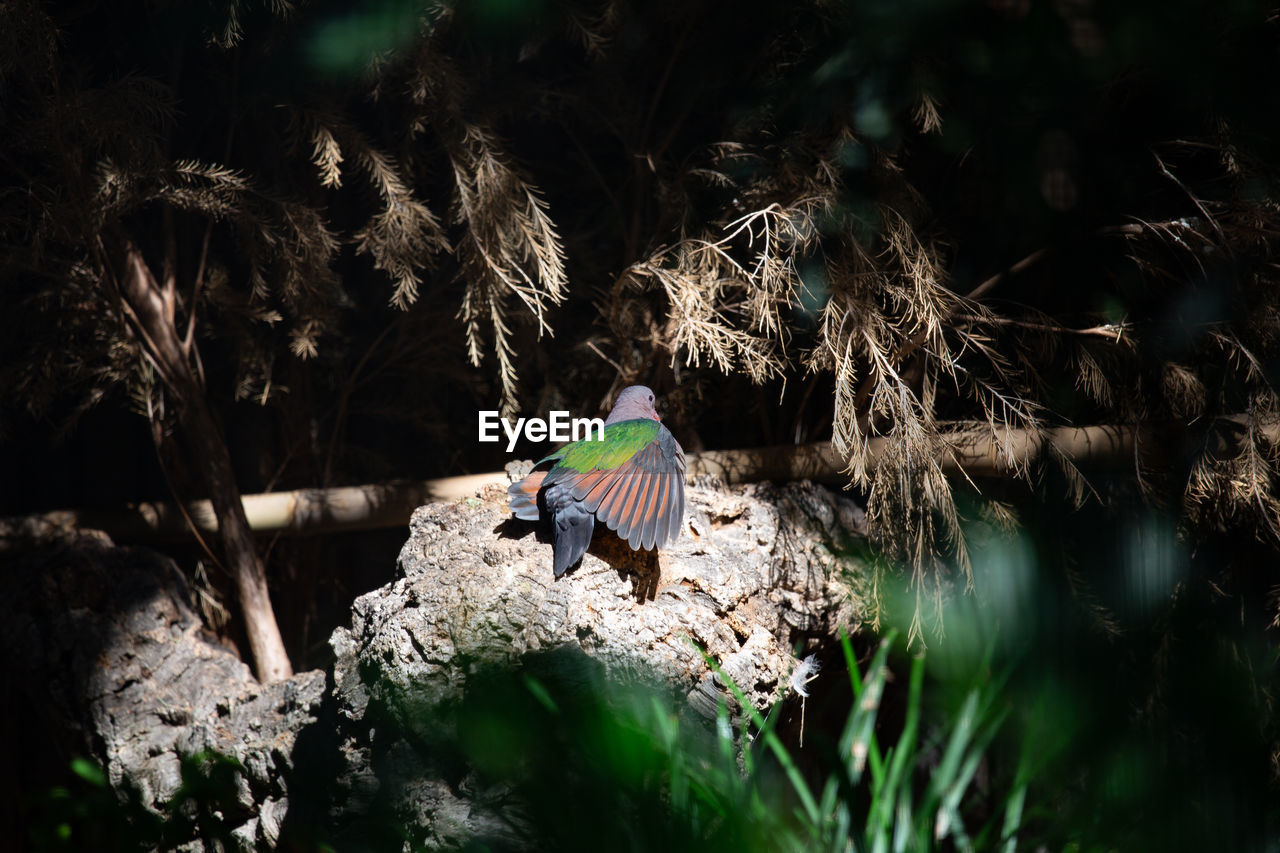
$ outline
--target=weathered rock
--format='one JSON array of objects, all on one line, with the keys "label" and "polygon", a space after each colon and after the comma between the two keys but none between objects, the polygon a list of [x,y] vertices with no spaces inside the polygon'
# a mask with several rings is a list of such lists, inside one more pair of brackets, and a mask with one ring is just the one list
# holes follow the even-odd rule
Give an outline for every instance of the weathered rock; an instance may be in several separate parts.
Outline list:
[{"label": "weathered rock", "polygon": [[[399,561],[402,578],[355,601],[351,627],[333,633],[335,695],[339,715],[355,724],[343,748],[344,776],[380,766],[382,804],[426,847],[453,845],[477,835],[493,838],[504,832],[500,820],[468,802],[455,787],[409,778],[432,760],[418,745],[427,736],[419,729],[433,708],[460,695],[475,670],[553,649],[580,649],[616,680],[660,680],[677,687],[697,711],[711,716],[721,700],[734,707],[732,696],[703,658],[704,650],[761,710],[783,695],[796,661],[791,646],[809,638],[834,636],[838,627],[857,622],[856,565],[840,556],[863,530],[863,512],[851,501],[812,484],[751,485],[728,490],[708,484],[689,490],[684,534],[655,560],[633,552],[611,535],[598,535],[579,568],[559,579],[553,577],[550,546],[538,540],[533,525],[511,520],[500,489],[454,504],[424,506],[414,513]],[[359,735],[362,724],[375,730],[368,738]]]},{"label": "weathered rock", "polygon": [[276,684],[260,686],[246,665],[209,639],[193,609],[186,581],[171,560],[145,548],[119,548],[99,534],[63,535],[12,560],[0,576],[0,640],[5,650],[2,679],[34,702],[51,708],[59,726],[74,734],[69,752],[91,754],[101,762],[113,787],[134,790],[142,807],[164,814],[182,784],[182,762],[211,752],[238,760],[245,770],[236,777],[233,809],[220,815],[224,826],[253,825],[255,844],[267,840],[261,829],[270,825],[258,819],[264,805],[287,796],[295,735],[313,719],[325,690],[325,674],[316,670]]},{"label": "weathered rock", "polygon": [[[809,484],[723,488],[708,483],[690,489],[684,534],[655,561],[602,533],[577,570],[554,580],[550,546],[538,540],[531,525],[511,520],[497,488],[470,500],[422,507],[414,514],[399,562],[404,577],[355,601],[351,627],[338,629],[330,640],[336,656],[330,691],[322,672],[302,673],[285,682],[260,687],[244,664],[204,635],[184,580],[171,561],[145,549],[113,547],[105,538],[80,535],[32,553],[0,575],[0,639],[6,644],[8,679],[27,679],[90,753],[102,760],[114,785],[138,789],[143,805],[163,814],[179,789],[183,759],[213,751],[243,764],[232,802],[218,813],[229,845],[269,850],[283,838],[341,838],[343,850],[397,849],[406,837],[415,847],[447,847],[477,836],[519,847],[519,834],[485,810],[471,774],[440,766],[423,723],[432,709],[458,699],[478,669],[566,648],[595,661],[610,677],[674,685],[703,714],[730,697],[701,655],[704,649],[761,709],[782,695],[795,662],[792,646],[858,621],[857,566],[841,556],[861,532],[862,512],[850,500]],[[399,829],[389,837],[378,836],[389,818]]]},{"label": "weathered rock", "polygon": [[455,695],[466,682],[466,664],[495,662],[568,644],[578,646],[617,678],[660,676],[712,701],[726,690],[714,681],[700,649],[718,661],[758,708],[771,704],[794,665],[791,644],[812,636],[829,636],[858,617],[851,577],[833,555],[861,531],[862,513],[851,501],[808,483],[777,487],[759,483],[731,490],[690,488],[684,534],[655,561],[630,550],[611,535],[598,537],[579,568],[560,579],[553,578],[550,547],[535,539],[534,526],[509,519],[501,492],[447,505],[426,505],[414,513],[399,561],[402,579],[355,600],[351,629],[338,629],[331,641],[337,657],[334,679],[346,715],[359,716],[371,695],[388,708],[421,707]]}]

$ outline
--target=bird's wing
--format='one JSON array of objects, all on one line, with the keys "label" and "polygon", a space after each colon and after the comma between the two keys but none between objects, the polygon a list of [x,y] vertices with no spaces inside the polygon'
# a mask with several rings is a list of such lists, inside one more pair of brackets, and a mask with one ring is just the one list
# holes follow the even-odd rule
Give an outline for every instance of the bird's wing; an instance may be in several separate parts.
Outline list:
[{"label": "bird's wing", "polygon": [[537,521],[539,517],[539,510],[537,500],[538,493],[548,472],[544,470],[535,470],[521,480],[509,486],[508,491],[510,498],[509,507],[511,512],[518,518],[530,521]]},{"label": "bird's wing", "polygon": [[571,486],[574,497],[635,549],[661,547],[678,536],[684,510],[684,454],[670,432],[657,421],[645,419],[619,422],[606,427],[603,441],[579,442],[564,448],[558,462],[543,481],[543,486],[558,482]]}]

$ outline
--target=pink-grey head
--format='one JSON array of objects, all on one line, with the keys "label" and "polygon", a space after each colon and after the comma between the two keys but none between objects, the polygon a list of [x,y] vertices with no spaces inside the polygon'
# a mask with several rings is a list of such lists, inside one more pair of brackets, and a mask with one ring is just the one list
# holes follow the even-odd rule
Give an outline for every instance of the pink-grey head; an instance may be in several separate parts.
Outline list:
[{"label": "pink-grey head", "polygon": [[620,421],[642,419],[661,420],[655,408],[655,396],[652,390],[645,386],[633,385],[622,390],[605,422],[606,425]]}]

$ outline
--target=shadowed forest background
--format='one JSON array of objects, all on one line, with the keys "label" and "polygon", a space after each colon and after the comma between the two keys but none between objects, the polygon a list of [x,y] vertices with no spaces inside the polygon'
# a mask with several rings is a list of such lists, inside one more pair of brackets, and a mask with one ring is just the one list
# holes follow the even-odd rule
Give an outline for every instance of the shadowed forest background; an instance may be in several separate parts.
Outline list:
[{"label": "shadowed forest background", "polygon": [[[403,530],[255,539],[237,508],[240,494],[432,478],[498,470],[510,459],[503,446],[476,442],[476,410],[600,416],[624,385],[647,384],[665,401],[664,420],[687,451],[831,442],[867,515],[878,573],[875,629],[901,628],[895,668],[907,682],[908,654],[926,647],[939,686],[997,672],[1017,723],[991,743],[1044,736],[1030,764],[998,759],[970,817],[1000,813],[1000,766],[1022,785],[1029,836],[1057,846],[1169,849],[1190,839],[1222,850],[1274,847],[1280,738],[1274,714],[1280,459],[1280,313],[1277,11],[1257,2],[1035,0],[761,3],[470,0],[454,3],[50,3],[0,2],[0,516],[210,497],[222,525],[217,538],[168,548],[196,588],[204,620],[266,679],[327,664],[329,632],[346,621],[353,598],[392,579]],[[1094,425],[1138,436],[1128,457],[1017,456],[1016,441]],[[971,479],[943,471],[953,438],[976,433],[991,442],[1003,476]],[[46,786],[63,777],[70,756],[51,751],[23,757]],[[1057,717],[1022,720],[1027,708],[1052,707]],[[542,446],[521,445],[514,458],[541,457]]]}]

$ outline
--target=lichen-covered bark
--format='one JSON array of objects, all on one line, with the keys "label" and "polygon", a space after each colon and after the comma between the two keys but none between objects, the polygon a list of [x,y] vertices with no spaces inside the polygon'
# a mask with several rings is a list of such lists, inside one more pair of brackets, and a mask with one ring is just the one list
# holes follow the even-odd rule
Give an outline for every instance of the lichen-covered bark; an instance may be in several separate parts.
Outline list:
[{"label": "lichen-covered bark", "polygon": [[145,549],[113,547],[105,538],[81,535],[29,552],[0,578],[0,629],[10,684],[20,680],[84,751],[102,760],[114,785],[139,789],[145,806],[164,814],[178,786],[181,759],[211,749],[243,763],[234,808],[221,816],[245,849],[274,847],[281,837],[337,839],[343,849],[396,849],[397,840],[377,836],[375,821],[394,821],[420,847],[450,846],[478,834],[493,838],[512,833],[478,803],[469,779],[441,769],[431,748],[430,711],[459,697],[473,673],[486,664],[516,663],[531,654],[568,648],[595,661],[613,678],[667,682],[699,712],[711,713],[728,694],[701,656],[705,649],[762,709],[785,691],[796,644],[859,621],[858,566],[845,556],[863,524],[860,508],[845,498],[810,484],[724,488],[708,483],[690,488],[682,537],[656,559],[632,551],[604,530],[580,566],[558,581],[552,577],[550,545],[540,542],[532,525],[511,520],[500,488],[454,503],[427,505],[414,514],[400,559],[401,579],[356,600],[350,627],[335,631],[333,673],[309,672],[263,687],[245,665],[206,637],[190,605],[186,583],[170,561]]}]

